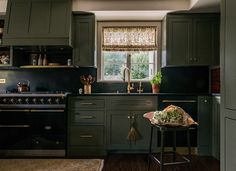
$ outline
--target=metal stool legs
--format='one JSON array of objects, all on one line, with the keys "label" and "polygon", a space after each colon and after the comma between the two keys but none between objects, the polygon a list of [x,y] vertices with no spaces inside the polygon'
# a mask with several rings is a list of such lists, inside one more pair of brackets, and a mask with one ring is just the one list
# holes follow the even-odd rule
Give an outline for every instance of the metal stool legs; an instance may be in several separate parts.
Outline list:
[{"label": "metal stool legs", "polygon": [[[190,132],[188,127],[169,127],[154,125],[151,126],[151,131],[149,147],[148,162],[148,171],[150,170],[150,165],[151,159],[158,164],[159,164],[160,168],[160,171],[163,171],[164,166],[172,166],[182,164],[188,164],[188,171],[190,171],[191,167],[190,163],[191,161],[191,151],[190,136]],[[188,151],[188,158],[184,156],[182,156],[180,157],[184,160],[182,161],[177,161],[176,158],[177,153],[176,150],[176,131],[187,131],[187,135]],[[164,150],[165,146],[164,144],[165,136],[165,132],[168,131],[172,131],[173,133],[173,151],[170,153],[173,153],[173,161],[171,162],[164,162],[165,151]],[[160,136],[160,160],[152,154],[152,149],[153,131],[154,127],[157,128],[161,135]],[[172,168],[173,170],[175,169],[173,168]],[[158,141],[156,142],[158,143]],[[158,146],[158,144],[156,145]]]}]

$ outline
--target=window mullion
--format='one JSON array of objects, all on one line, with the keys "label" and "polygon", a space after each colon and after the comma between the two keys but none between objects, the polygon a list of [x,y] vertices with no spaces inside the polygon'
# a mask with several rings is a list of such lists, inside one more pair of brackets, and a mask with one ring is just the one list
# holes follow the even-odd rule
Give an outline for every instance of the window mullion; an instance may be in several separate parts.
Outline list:
[{"label": "window mullion", "polygon": [[131,52],[127,52],[127,66],[130,70],[131,68]]}]

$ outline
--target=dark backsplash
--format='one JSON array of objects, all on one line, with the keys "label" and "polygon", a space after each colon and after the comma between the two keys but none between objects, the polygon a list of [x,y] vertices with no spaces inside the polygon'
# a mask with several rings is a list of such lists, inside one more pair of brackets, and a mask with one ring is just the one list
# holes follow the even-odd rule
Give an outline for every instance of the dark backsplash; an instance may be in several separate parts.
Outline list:
[{"label": "dark backsplash", "polygon": [[162,72],[163,76],[161,87],[161,92],[166,93],[209,93],[209,70],[208,66],[186,66],[184,67],[166,67],[162,68]]},{"label": "dark backsplash", "polygon": [[[0,78],[6,78],[6,84],[0,84],[0,91],[16,91],[17,87],[17,83],[26,80],[30,80],[30,91],[61,91],[78,92],[79,88],[84,88],[80,81],[80,75],[89,74],[95,77],[97,76],[97,69],[92,67],[81,67],[79,68],[68,68],[64,69],[60,68],[56,69],[21,69],[5,70],[7,69],[0,70]],[[163,68],[162,67],[163,79],[161,87],[161,92],[166,93],[208,93],[209,89],[209,73],[208,67],[167,67]],[[92,86],[92,92],[94,93],[103,92],[101,93],[110,92],[126,92],[127,84],[121,83],[117,83],[95,82]],[[149,82],[146,82],[142,84],[145,93],[151,92],[151,86]],[[138,84],[139,83],[135,83],[135,88],[134,92],[137,92]]]}]

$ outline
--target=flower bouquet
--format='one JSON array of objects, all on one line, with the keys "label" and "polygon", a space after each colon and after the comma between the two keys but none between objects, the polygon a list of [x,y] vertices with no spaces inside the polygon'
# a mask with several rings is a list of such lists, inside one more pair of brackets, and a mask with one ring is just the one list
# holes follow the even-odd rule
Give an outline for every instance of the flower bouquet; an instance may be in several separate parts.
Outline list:
[{"label": "flower bouquet", "polygon": [[91,84],[94,83],[95,79],[95,77],[93,77],[90,75],[82,75],[81,77],[80,75],[80,80],[81,82],[84,86],[84,94],[91,94]]}]

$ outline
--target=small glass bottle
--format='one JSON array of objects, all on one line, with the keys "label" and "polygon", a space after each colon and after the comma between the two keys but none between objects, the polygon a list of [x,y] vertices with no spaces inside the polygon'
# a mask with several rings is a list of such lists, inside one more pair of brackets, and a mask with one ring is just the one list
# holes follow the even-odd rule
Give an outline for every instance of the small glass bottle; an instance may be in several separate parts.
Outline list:
[{"label": "small glass bottle", "polygon": [[44,66],[48,65],[47,57],[46,54],[44,54],[43,63]]},{"label": "small glass bottle", "polygon": [[38,63],[39,66],[43,65],[43,62],[41,54],[39,54]]}]

